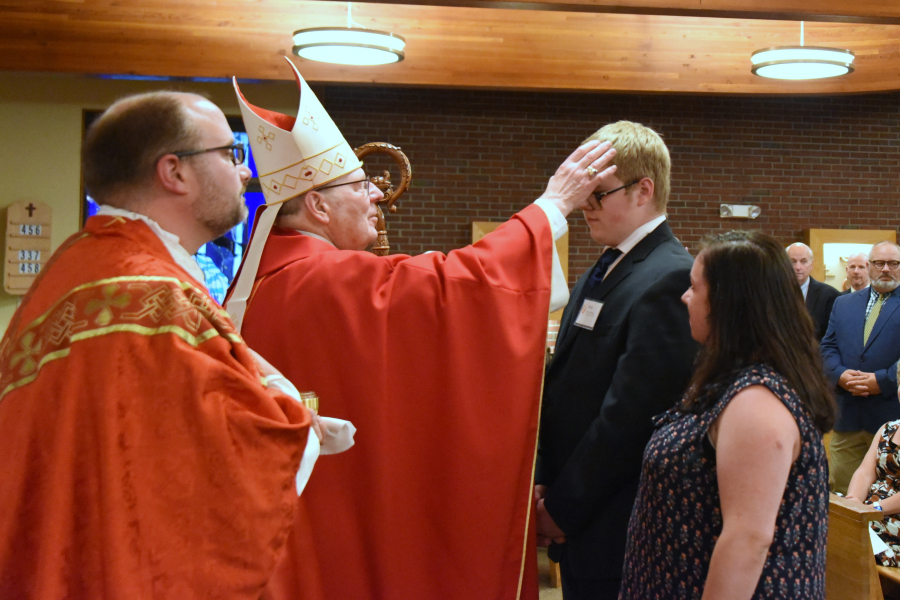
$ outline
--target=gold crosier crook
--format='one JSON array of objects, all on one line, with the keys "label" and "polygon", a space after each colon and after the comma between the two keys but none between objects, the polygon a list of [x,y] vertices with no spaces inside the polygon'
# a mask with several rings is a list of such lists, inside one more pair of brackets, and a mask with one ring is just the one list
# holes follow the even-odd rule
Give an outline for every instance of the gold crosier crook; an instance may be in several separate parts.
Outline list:
[{"label": "gold crosier crook", "polygon": [[376,186],[384,193],[384,198],[376,205],[377,211],[377,221],[376,225],[378,236],[372,249],[373,253],[379,256],[388,256],[390,248],[388,241],[385,220],[381,205],[386,205],[391,213],[397,212],[394,204],[408,188],[411,181],[411,166],[409,160],[399,147],[386,143],[374,142],[358,147],[353,151],[361,161],[366,155],[379,153],[388,155],[399,167],[401,180],[395,189],[392,184],[389,171],[383,171],[383,175],[370,177],[371,184]]}]

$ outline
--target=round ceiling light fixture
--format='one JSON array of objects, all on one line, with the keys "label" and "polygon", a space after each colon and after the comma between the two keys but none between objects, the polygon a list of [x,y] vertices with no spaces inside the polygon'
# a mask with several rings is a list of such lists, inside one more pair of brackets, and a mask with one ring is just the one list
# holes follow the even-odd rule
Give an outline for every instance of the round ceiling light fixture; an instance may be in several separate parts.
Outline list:
[{"label": "round ceiling light fixture", "polygon": [[293,33],[293,53],[302,58],[315,61],[338,64],[367,66],[389,64],[402,61],[405,57],[405,39],[401,36],[392,33],[367,29],[352,21],[351,5],[348,1],[347,27],[321,27],[298,30]]},{"label": "round ceiling light fixture", "polygon": [[348,28],[336,27],[322,27],[295,31],[293,35],[293,53],[302,58],[322,62],[349,65],[378,65],[395,63],[404,60],[405,39],[401,36],[386,32],[353,27]]},{"label": "round ceiling light fixture", "polygon": [[755,51],[751,56],[751,72],[756,75],[770,78],[790,80],[807,80],[834,77],[854,72],[853,63],[856,54],[849,50],[824,47],[805,46],[803,40],[803,24],[801,21],[801,42],[799,46],[784,46],[768,48]]}]

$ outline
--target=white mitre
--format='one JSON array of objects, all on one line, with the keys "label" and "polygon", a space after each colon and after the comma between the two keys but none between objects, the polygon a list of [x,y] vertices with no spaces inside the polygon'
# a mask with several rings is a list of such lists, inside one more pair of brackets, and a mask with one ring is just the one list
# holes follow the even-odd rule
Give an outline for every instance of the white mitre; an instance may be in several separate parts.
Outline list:
[{"label": "white mitre", "polygon": [[358,169],[362,165],[328,114],[291,61],[286,58],[294,72],[300,93],[297,118],[253,106],[246,101],[238,86],[236,77],[233,81],[265,199],[266,208],[256,223],[251,242],[226,307],[239,332],[266,240],[282,203]]}]

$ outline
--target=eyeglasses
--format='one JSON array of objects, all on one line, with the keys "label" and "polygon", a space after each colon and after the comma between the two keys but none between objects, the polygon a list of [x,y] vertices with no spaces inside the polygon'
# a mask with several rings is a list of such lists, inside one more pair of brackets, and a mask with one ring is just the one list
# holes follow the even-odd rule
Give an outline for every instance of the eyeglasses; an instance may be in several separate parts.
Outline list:
[{"label": "eyeglasses", "polygon": [[604,197],[613,193],[631,186],[639,182],[643,178],[640,178],[629,183],[609,191],[601,192],[593,192],[593,194],[599,205]]},{"label": "eyeglasses", "polygon": [[370,180],[367,178],[364,179],[347,182],[328,185],[322,186],[313,189],[320,190],[326,189],[348,185],[356,184],[365,182],[365,192],[368,197],[370,190]]},{"label": "eyeglasses", "polygon": [[230,150],[232,153],[232,162],[236,165],[243,164],[246,154],[246,145],[242,142],[237,142],[230,145],[206,149],[187,151],[173,152],[174,155],[180,157],[186,157],[215,151]]},{"label": "eyeglasses", "polygon": [[883,269],[887,265],[890,270],[896,270],[900,265],[900,261],[891,261],[875,260],[870,262],[879,271]]}]

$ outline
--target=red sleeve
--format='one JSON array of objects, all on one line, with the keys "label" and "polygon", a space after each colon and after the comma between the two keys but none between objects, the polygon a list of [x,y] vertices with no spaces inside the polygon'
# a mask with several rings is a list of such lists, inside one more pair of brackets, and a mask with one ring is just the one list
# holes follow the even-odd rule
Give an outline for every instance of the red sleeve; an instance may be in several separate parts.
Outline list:
[{"label": "red sleeve", "polygon": [[552,237],[547,216],[536,206],[525,209],[477,244],[445,254],[377,257],[367,253],[333,250],[321,242],[289,234],[270,237],[263,260],[268,264],[246,316],[243,332],[250,344],[300,388],[317,391],[322,414],[352,421],[358,429],[355,448],[339,455],[323,457],[300,501],[314,518],[296,523],[286,557],[273,578],[276,590],[295,590],[283,598],[316,598],[306,585],[300,590],[294,582],[320,575],[333,598],[428,598],[515,597],[521,580],[524,599],[537,589],[531,561],[522,555],[534,542],[527,534],[551,280]]}]

